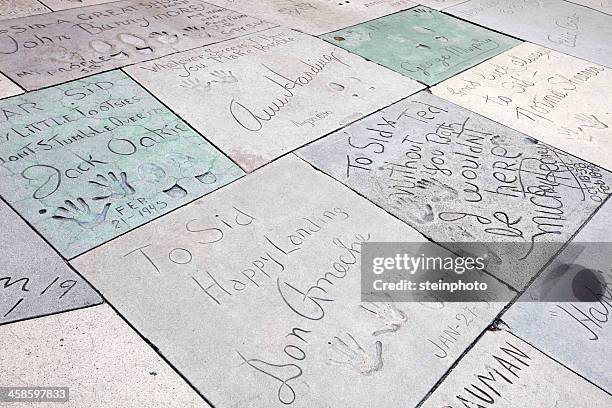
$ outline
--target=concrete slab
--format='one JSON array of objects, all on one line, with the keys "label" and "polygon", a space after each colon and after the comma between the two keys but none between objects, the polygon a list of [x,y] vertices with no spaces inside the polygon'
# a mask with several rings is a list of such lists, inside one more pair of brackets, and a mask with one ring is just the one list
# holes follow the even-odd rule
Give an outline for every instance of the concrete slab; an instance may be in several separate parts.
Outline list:
[{"label": "concrete slab", "polygon": [[[215,406],[266,407],[302,407],[347,406],[356,408],[414,406],[504,305],[497,303],[448,304],[430,303],[396,303],[360,304],[360,243],[368,241],[424,241],[422,235],[291,154],[210,195],[72,261],[145,337],[149,339]],[[456,334],[452,339],[445,335],[447,330]],[[351,393],[337,392],[351,388]]]},{"label": "concrete slab", "polygon": [[581,60],[534,44],[526,43],[440,84],[432,89],[433,93],[492,119],[603,167],[612,170],[612,158],[609,153],[612,149],[612,112],[604,101],[608,99],[612,85],[612,69]]},{"label": "concrete slab", "polygon": [[581,5],[612,15],[612,0],[571,0],[571,2],[577,4]]},{"label": "concrete slab", "polygon": [[[612,296],[612,251],[610,251],[612,239],[610,228],[612,221],[612,202],[608,201],[574,238],[570,244],[529,288],[523,296],[503,315],[503,319],[509,326],[511,331],[606,390],[612,393],[612,383],[608,361],[601,356],[612,355],[612,325],[609,320]],[[546,301],[543,294],[555,287],[561,288],[576,287],[579,277],[575,272],[582,271],[586,268],[592,270],[593,274],[603,285],[590,278],[582,280],[581,287],[604,295],[599,299],[579,298],[581,291],[559,299],[555,302]],[[557,276],[563,265],[574,265],[563,276]]]},{"label": "concrete slab", "polygon": [[521,43],[518,40],[490,31],[427,7],[419,6],[414,8],[321,36],[322,39],[407,76],[429,85],[433,85]]},{"label": "concrete slab", "polygon": [[506,332],[487,332],[421,407],[423,408],[481,406],[493,405],[504,408],[517,407],[544,407],[571,408],[582,407],[605,408],[610,406],[610,396],[526,343]]},{"label": "concrete slab", "polygon": [[7,97],[12,96],[19,94],[23,92],[21,88],[6,77],[0,73],[0,99]]},{"label": "concrete slab", "polygon": [[100,72],[155,58],[269,28],[271,24],[197,0],[170,0],[166,2],[129,0],[23,18],[15,21],[0,21],[0,70],[24,88],[31,90],[80,78]]},{"label": "concrete slab", "polygon": [[239,168],[121,71],[114,71],[0,101],[0,135],[4,136],[0,149],[0,194],[26,219],[66,258],[70,258],[123,233],[230,182],[243,174]]},{"label": "concrete slab", "polygon": [[417,2],[421,5],[433,8],[439,10],[443,10],[445,9],[464,2],[468,0],[420,0]]},{"label": "concrete slab", "polygon": [[42,239],[5,204],[0,201],[0,251],[3,255],[0,259],[0,324],[102,303],[102,299],[86,282],[70,269],[48,244]]},{"label": "concrete slab", "polygon": [[75,8],[80,8],[94,5],[110,3],[117,0],[44,0],[46,6],[55,11],[58,11]]},{"label": "concrete slab", "polygon": [[471,0],[465,3],[446,9],[447,12],[492,29],[571,55],[606,66],[612,67],[612,45],[609,40],[612,36],[612,16],[562,0],[519,0],[510,2],[506,0]]},{"label": "concrete slab", "polygon": [[421,84],[374,64],[316,38],[287,29],[276,29],[125,68],[129,74],[204,135],[248,172],[253,170],[302,145],[337,129],[369,113],[422,89]]},{"label": "concrete slab", "polygon": [[319,35],[353,25],[415,6],[416,2],[405,0],[380,0],[376,1],[360,0],[340,0],[336,1],[324,0],[268,0],[264,2],[254,2],[250,0],[216,0],[215,4],[222,6],[287,27],[313,35]]},{"label": "concrete slab", "polygon": [[[104,305],[13,324],[0,327],[0,364],[3,377],[2,386],[29,387],[37,386],[48,387],[69,387],[69,401],[60,403],[45,403],[44,406],[59,406],[67,408],[100,407],[129,408],[140,406],[160,408],[173,407],[182,408],[187,407],[204,408],[209,406],[108,306]],[[15,405],[31,407],[42,405],[37,403],[23,403]]]},{"label": "concrete slab", "polygon": [[516,288],[523,288],[529,281],[586,220],[609,194],[612,174],[536,140],[425,92],[421,92],[361,120],[344,129],[299,150],[297,154],[414,227],[434,241],[462,251],[468,242],[477,247],[472,250],[489,252],[489,271]]},{"label": "concrete slab", "polygon": [[50,12],[52,11],[36,0],[0,0],[0,20],[4,20],[11,19]]}]

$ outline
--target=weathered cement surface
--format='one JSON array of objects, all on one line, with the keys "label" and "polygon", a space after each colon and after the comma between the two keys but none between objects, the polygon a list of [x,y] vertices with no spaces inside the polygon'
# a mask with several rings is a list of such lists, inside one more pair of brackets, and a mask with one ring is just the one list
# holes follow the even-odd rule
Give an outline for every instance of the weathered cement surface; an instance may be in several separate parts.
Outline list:
[{"label": "weathered cement surface", "polygon": [[164,3],[153,0],[138,1],[127,0],[118,2],[56,12],[13,20],[0,21],[0,70],[29,91],[120,67],[262,30],[274,26],[269,23],[218,7],[200,0],[174,0]]},{"label": "weathered cement surface", "polygon": [[504,331],[487,332],[422,406],[427,408],[473,406],[491,404],[504,408],[539,407],[574,408],[579,407],[604,408],[609,407],[611,397],[607,394],[521,340]]},{"label": "weathered cement surface", "polygon": [[612,16],[562,0],[519,0],[515,1],[499,0],[471,0],[456,6],[448,8],[447,12],[476,23],[552,49],[612,68],[612,44],[609,40],[612,36]]},{"label": "weathered cement surface", "polygon": [[4,323],[102,303],[101,298],[86,282],[70,269],[48,244],[42,239],[5,204],[0,201],[0,252],[2,256],[0,260],[0,323]]},{"label": "weathered cement surface", "polygon": [[[292,155],[285,157],[209,196],[72,261],[135,326],[216,406],[282,407],[288,404],[297,407],[346,406],[364,408],[378,404],[386,407],[414,406],[461,352],[503,307],[501,303],[455,304],[425,303],[360,303],[360,244],[370,241],[424,241],[422,235]],[[444,330],[455,330],[453,339],[446,338]],[[338,393],[338,389],[356,388],[350,393]],[[389,389],[403,389],[402,393],[389,393]]]},{"label": "weathered cement surface", "polygon": [[[612,393],[612,380],[607,359],[601,357],[612,355],[612,326],[608,317],[612,308],[612,234],[610,230],[612,223],[612,202],[608,201],[574,238],[568,246],[528,289],[524,295],[503,315],[503,319],[509,326],[511,331],[608,391]],[[552,300],[551,293],[557,294]]]},{"label": "weathered cement surface", "polygon": [[26,387],[69,387],[69,401],[60,403],[2,403],[6,406],[54,406],[68,408],[99,407],[110,408],[132,408],[138,406],[158,408],[205,408],[210,407],[106,304],[89,308],[0,327],[0,364],[3,374],[10,373],[10,378],[3,379],[3,386]]},{"label": "weathered cement surface", "polygon": [[612,174],[593,165],[428,93],[421,92],[297,151],[303,158],[416,228],[436,242],[443,242],[463,250],[489,253],[489,271],[516,288],[523,288],[557,250],[587,219],[609,194]]},{"label": "weathered cement surface", "polygon": [[337,129],[365,115],[422,89],[422,85],[316,38],[287,29],[275,29],[268,31],[129,67],[125,70],[227,154],[245,170],[249,172],[288,152]]},{"label": "weathered cement surface", "polygon": [[433,88],[432,92],[437,95],[485,116],[603,167],[612,170],[612,113],[607,103],[601,103],[608,99],[612,85],[612,69],[573,57],[530,43],[525,43],[450,79]]}]

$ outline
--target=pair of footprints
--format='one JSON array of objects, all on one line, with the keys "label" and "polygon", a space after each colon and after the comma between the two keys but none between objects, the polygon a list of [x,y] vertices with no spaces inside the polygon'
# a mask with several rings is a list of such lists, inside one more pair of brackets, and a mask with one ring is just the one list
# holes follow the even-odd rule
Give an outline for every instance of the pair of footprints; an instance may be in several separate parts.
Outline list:
[{"label": "pair of footprints", "polygon": [[[108,212],[111,206],[111,202],[107,202],[100,211],[93,211],[91,207],[81,196],[74,200],[65,200],[63,205],[59,206],[52,218],[61,221],[73,222],[84,229],[92,230],[104,223],[106,220]],[[122,199],[134,194],[135,190],[128,180],[126,172],[122,172],[118,175],[111,171],[107,175],[97,174],[95,180],[90,180],[89,183],[99,186],[104,192],[103,194],[92,198],[93,201]],[[188,191],[176,183],[162,192],[175,199],[184,197],[188,195]],[[195,177],[201,184],[213,184],[218,180],[212,172],[208,171]]]},{"label": "pair of footprints", "polygon": [[[333,364],[347,367],[363,375],[368,376],[380,371],[383,367],[383,346],[380,340],[375,341],[370,350],[365,349],[355,338],[352,334],[348,333],[342,337],[336,336],[329,342],[333,355],[328,361]],[[360,308],[383,322],[384,327],[376,330],[371,334],[376,337],[386,333],[394,333],[400,330],[407,322],[408,318],[405,312],[396,307],[393,303],[387,302],[378,303],[368,302],[360,306]]]}]

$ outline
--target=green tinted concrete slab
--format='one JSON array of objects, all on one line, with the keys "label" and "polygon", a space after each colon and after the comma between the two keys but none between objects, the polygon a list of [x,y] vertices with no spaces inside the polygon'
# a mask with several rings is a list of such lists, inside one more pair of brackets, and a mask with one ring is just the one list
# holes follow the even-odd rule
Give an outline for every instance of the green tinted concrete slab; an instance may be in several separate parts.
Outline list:
[{"label": "green tinted concrete slab", "polygon": [[0,101],[0,194],[65,256],[70,258],[209,192],[243,175],[240,169],[121,71],[114,71],[39,91],[25,94]]},{"label": "green tinted concrete slab", "polygon": [[426,84],[433,85],[483,61],[520,44],[520,41],[492,32],[426,7],[420,6],[405,11],[324,35],[320,37],[336,45]]}]

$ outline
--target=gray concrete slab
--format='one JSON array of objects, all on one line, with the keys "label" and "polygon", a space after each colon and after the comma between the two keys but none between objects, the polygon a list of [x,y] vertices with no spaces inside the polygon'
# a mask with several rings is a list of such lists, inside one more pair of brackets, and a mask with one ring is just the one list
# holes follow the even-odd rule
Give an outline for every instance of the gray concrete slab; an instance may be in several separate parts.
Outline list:
[{"label": "gray concrete slab", "polygon": [[5,20],[51,12],[50,10],[41,3],[36,0],[0,0],[0,20]]},{"label": "gray concrete slab", "polygon": [[418,3],[425,6],[433,8],[438,10],[442,10],[462,3],[468,0],[419,0]]},{"label": "gray concrete slab", "polygon": [[215,406],[266,407],[301,407],[348,406],[356,408],[414,406],[504,305],[499,303],[360,303],[360,251],[362,242],[389,241],[423,242],[423,236],[291,154],[210,195],[72,261],[128,320],[164,354]]},{"label": "gray concrete slab", "polygon": [[220,41],[269,28],[274,25],[198,0],[171,0],[167,2],[127,0],[29,17],[11,21],[0,21],[0,70],[26,89],[31,90],[80,78],[100,72]]},{"label": "gray concrete slab", "polygon": [[7,97],[12,96],[23,93],[22,89],[17,85],[5,76],[0,73],[0,99]]},{"label": "gray concrete slab", "polygon": [[490,252],[489,271],[516,288],[523,288],[540,269],[586,220],[609,194],[612,174],[536,140],[428,93],[420,93],[361,120],[344,129],[299,150],[297,154],[414,227],[433,240],[454,248],[463,249],[474,243],[473,250]]},{"label": "gray concrete slab", "polygon": [[612,45],[609,40],[612,36],[612,16],[562,0],[519,0],[510,2],[506,0],[472,0],[447,9],[445,11],[486,27],[571,55],[606,66],[612,67]]},{"label": "gray concrete slab", "polygon": [[422,89],[423,85],[363,59],[316,38],[287,29],[275,29],[268,31],[126,68],[127,72],[204,135],[248,172],[262,166],[270,161],[365,115]]},{"label": "gray concrete slab", "polygon": [[3,255],[0,259],[0,324],[69,310],[101,303],[102,299],[87,283],[66,265],[59,255],[5,204],[0,201],[0,251]]},{"label": "gray concrete slab", "polygon": [[581,5],[612,15],[612,0],[572,0],[569,2]]},{"label": "gray concrete slab", "polygon": [[422,406],[423,408],[481,406],[493,405],[504,408],[536,407],[576,408],[580,407],[603,408],[609,407],[612,397],[591,384],[523,341],[503,331],[486,333],[453,370]]},{"label": "gray concrete slab", "polygon": [[6,402],[4,406],[23,406],[27,407],[44,406],[71,408],[95,407],[104,408],[132,408],[138,406],[157,408],[180,407],[206,408],[210,406],[191,388],[106,304],[68,313],[7,325],[0,327],[0,362],[3,374],[2,386],[17,387],[68,387],[69,400],[65,402],[45,403],[19,401],[15,403]]},{"label": "gray concrete slab", "polygon": [[[503,316],[511,331],[590,380],[601,387],[612,393],[612,378],[610,377],[609,362],[604,356],[612,356],[612,326],[609,319],[612,296],[612,233],[610,229],[612,222],[612,202],[608,201],[574,238],[568,246]],[[548,292],[552,290],[565,294],[552,301]],[[596,299],[592,299],[591,292],[603,295]],[[588,291],[586,297],[581,295],[584,287]],[[585,273],[585,269],[590,269],[592,273]]]},{"label": "gray concrete slab", "polygon": [[49,8],[54,11],[59,11],[68,9],[79,8],[95,5],[110,3],[117,0],[44,0],[45,4]]},{"label": "gray concrete slab", "polygon": [[417,2],[406,0],[380,0],[376,1],[362,0],[339,1],[319,0],[304,1],[300,0],[270,0],[256,2],[249,0],[215,0],[216,4],[268,21],[306,33],[313,35],[319,35],[363,22],[415,6]]},{"label": "gray concrete slab", "polygon": [[0,146],[0,194],[26,219],[66,258],[71,258],[232,181],[243,174],[242,170],[121,71],[113,71],[0,101],[0,133],[5,141]]},{"label": "gray concrete slab", "polygon": [[608,100],[612,86],[612,69],[576,58],[530,43],[525,43],[431,88],[432,93],[517,130],[527,134],[605,168],[612,169],[612,157],[609,153],[612,148],[612,112],[604,101]]}]

